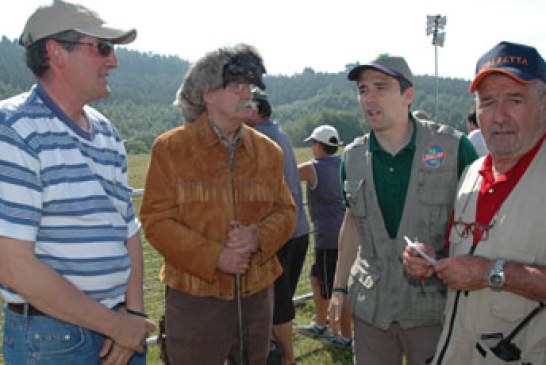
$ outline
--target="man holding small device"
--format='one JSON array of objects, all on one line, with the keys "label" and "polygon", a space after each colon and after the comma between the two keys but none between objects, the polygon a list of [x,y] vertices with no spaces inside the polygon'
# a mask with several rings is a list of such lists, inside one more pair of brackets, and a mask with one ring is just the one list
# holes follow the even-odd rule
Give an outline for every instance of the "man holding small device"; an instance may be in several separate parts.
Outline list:
[{"label": "man holding small device", "polygon": [[423,364],[433,356],[440,331],[445,298],[445,287],[436,277],[422,281],[406,274],[399,260],[405,247],[404,235],[434,243],[434,250],[442,250],[459,176],[465,167],[477,157],[473,146],[461,133],[447,126],[429,121],[415,119],[410,112],[415,92],[411,70],[402,57],[381,55],[371,62],[354,67],[347,77],[356,83],[360,105],[371,132],[354,140],[344,151],[341,172],[347,207],[339,238],[339,253],[331,303],[331,320],[339,321],[343,304],[346,299],[353,314],[355,364],[401,365],[404,354],[408,365]]},{"label": "man holding small device", "polygon": [[[546,210],[546,197],[543,186],[546,176],[546,144],[546,63],[534,47],[502,41],[481,57],[477,64],[475,77],[470,87],[470,93],[476,91],[476,110],[489,153],[486,157],[476,161],[466,170],[458,189],[453,222],[449,237],[450,257],[439,260],[433,267],[408,246],[403,255],[403,262],[407,272],[416,277],[430,277],[433,273],[449,287],[444,326],[432,364],[452,365],[502,364],[508,362],[520,364],[546,364],[546,311],[542,310],[546,299],[546,226],[543,221]],[[417,247],[434,256],[432,248],[421,243]]]},{"label": "man holding small device", "polygon": [[404,236],[404,238],[410,248],[424,259],[431,265],[435,265],[438,261],[422,250],[420,246],[419,247],[418,242],[411,241],[407,236]]}]

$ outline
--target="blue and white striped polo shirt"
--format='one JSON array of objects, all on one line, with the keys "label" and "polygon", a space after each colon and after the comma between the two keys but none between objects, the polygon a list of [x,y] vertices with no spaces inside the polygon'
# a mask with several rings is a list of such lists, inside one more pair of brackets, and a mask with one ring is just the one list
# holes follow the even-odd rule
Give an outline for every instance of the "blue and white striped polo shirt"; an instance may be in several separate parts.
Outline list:
[{"label": "blue and white striped polo shirt", "polygon": [[[83,108],[91,127],[89,132],[84,131],[74,124],[39,85],[35,85],[29,92],[0,102],[0,235],[16,239],[35,242],[35,252],[37,257],[91,297],[110,307],[124,300],[130,268],[130,260],[125,244],[126,239],[137,233],[141,226],[135,216],[127,180],[126,152],[115,128],[104,116],[89,106]],[[0,294],[6,302],[25,302],[22,298],[9,288],[0,284]]]}]

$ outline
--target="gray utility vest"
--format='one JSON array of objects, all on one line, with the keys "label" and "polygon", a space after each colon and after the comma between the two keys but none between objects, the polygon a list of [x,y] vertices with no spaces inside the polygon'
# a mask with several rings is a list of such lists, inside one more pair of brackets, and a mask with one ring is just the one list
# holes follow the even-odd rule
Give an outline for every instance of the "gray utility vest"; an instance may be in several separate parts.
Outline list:
[{"label": "gray utility vest", "polygon": [[385,330],[395,321],[403,328],[441,324],[445,302],[445,286],[434,276],[422,283],[405,272],[401,262],[401,256],[405,246],[404,235],[428,244],[440,251],[443,247],[449,219],[453,208],[458,178],[458,152],[461,133],[450,127],[419,119],[416,123],[416,148],[405,203],[397,236],[394,240],[389,237],[376,196],[372,168],[372,155],[369,151],[369,134],[358,138],[345,149],[345,162],[346,180],[344,186],[350,211],[356,219],[359,233],[358,253],[351,270],[349,281],[349,301],[352,313],[369,324]]}]

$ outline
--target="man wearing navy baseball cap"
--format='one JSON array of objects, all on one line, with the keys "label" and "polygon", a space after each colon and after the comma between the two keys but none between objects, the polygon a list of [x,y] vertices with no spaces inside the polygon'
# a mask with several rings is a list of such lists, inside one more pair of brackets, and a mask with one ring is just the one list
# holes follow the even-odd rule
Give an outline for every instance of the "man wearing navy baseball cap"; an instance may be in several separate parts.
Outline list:
[{"label": "man wearing navy baseball cap", "polygon": [[546,177],[546,146],[544,142],[546,130],[546,63],[534,47],[508,42],[501,42],[481,57],[477,64],[475,77],[470,87],[470,92],[476,92],[476,105],[477,115],[489,152],[485,157],[474,162],[465,172],[461,180],[455,206],[453,227],[450,231],[450,257],[439,261],[433,268],[408,250],[404,254],[404,265],[411,276],[420,277],[436,274],[449,288],[444,326],[433,364],[494,364],[508,362],[523,364],[546,364],[546,311],[542,311],[546,297],[546,226],[543,219],[546,214],[546,195],[543,190]]},{"label": "man wearing navy baseball cap", "polygon": [[423,364],[433,357],[440,332],[445,304],[445,287],[436,277],[420,281],[407,276],[399,261],[405,246],[404,236],[431,242],[437,252],[442,251],[460,173],[477,157],[471,142],[458,131],[448,126],[426,120],[417,119],[409,112],[415,93],[413,74],[403,57],[382,54],[370,62],[355,67],[348,73],[348,79],[356,82],[359,102],[366,122],[373,131],[357,139],[345,149],[341,166],[343,185],[347,208],[340,234],[338,259],[331,303],[331,319],[339,322],[344,302],[348,301],[353,314],[355,364],[365,363],[380,365],[400,365],[404,354],[408,365]]},{"label": "man wearing navy baseball cap", "polygon": [[476,70],[476,75],[470,87],[470,92],[474,92],[484,77],[493,73],[499,73],[507,76],[520,83],[529,83],[535,80],[540,80],[546,83],[546,63],[542,57],[535,48],[525,45],[503,41],[482,56],[477,63]]}]

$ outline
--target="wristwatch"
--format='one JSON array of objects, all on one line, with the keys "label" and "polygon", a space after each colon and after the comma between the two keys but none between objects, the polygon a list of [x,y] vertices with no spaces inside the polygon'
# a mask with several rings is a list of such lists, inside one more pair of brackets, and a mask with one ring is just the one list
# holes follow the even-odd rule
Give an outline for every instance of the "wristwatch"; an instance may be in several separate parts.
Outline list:
[{"label": "wristwatch", "polygon": [[491,289],[497,291],[501,290],[505,283],[505,279],[504,268],[505,260],[501,259],[497,259],[495,263],[489,274],[488,279],[488,284]]}]

